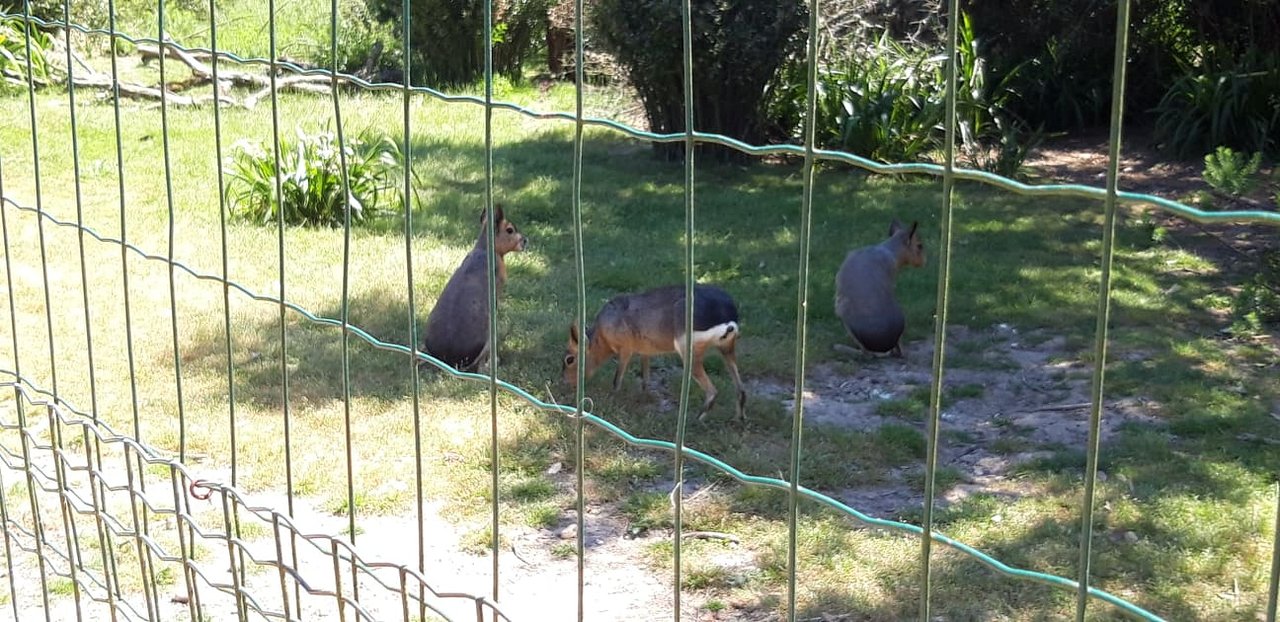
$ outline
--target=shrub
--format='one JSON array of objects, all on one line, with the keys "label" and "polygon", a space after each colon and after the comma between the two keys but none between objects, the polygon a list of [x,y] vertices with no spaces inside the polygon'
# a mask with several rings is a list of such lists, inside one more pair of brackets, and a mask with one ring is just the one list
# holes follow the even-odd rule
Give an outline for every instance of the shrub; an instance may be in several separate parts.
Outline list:
[{"label": "shrub", "polygon": [[[348,206],[352,225],[365,223],[377,217],[382,210],[382,203],[390,198],[402,199],[396,193],[396,171],[400,165],[399,148],[387,137],[372,140],[354,139],[346,141],[345,147],[349,192],[344,195],[340,159],[335,138],[330,132],[308,137],[300,131],[295,145],[281,144],[281,190],[279,207],[283,212],[284,222],[291,225],[339,227],[343,225]],[[260,143],[241,143],[235,146],[226,171],[230,177],[226,191],[230,201],[230,215],[235,219],[267,225],[277,222],[278,218],[275,184],[276,167],[273,154]]]},{"label": "shrub", "polygon": [[[483,76],[486,39],[483,24],[486,0],[420,0],[412,3],[410,38],[413,56],[413,81],[436,87],[458,86],[472,84]],[[521,80],[524,63],[540,50],[539,42],[546,29],[547,13],[552,0],[495,0],[493,4],[493,71],[515,81]],[[398,0],[367,0],[371,13],[378,18],[396,24],[400,24],[402,3]]]},{"label": "shrub", "polygon": [[[337,34],[337,71],[383,80],[401,81],[403,68],[401,39],[398,33],[390,24],[376,20],[371,13],[369,7],[360,0],[343,2],[340,9],[342,22]],[[307,58],[316,65],[327,69],[333,67],[334,62],[328,27],[315,33],[308,46],[311,50]]]},{"label": "shrub", "polygon": [[1232,301],[1231,307],[1233,320],[1230,330],[1233,335],[1247,338],[1264,333],[1267,326],[1280,324],[1280,250],[1273,249],[1262,255],[1260,268],[1241,288]]},{"label": "shrub", "polygon": [[1204,159],[1205,164],[1203,179],[1215,189],[1237,196],[1249,192],[1257,183],[1255,176],[1259,169],[1261,161],[1261,154],[1256,152],[1250,157],[1244,153],[1238,153],[1227,147],[1221,146],[1212,154],[1207,154]]},{"label": "shrub", "polygon": [[0,21],[0,92],[19,87],[4,78],[11,78],[21,81],[26,81],[28,77],[27,48],[24,32],[29,32],[31,37],[31,77],[38,81],[48,81],[50,77],[46,55],[52,47],[52,42],[48,34],[35,28],[26,28],[25,22],[19,18],[5,18]]},{"label": "shrub", "polygon": [[[867,29],[853,33],[845,47],[834,51],[819,72],[816,138],[821,147],[837,148],[882,161],[919,161],[942,147],[945,139],[946,56],[921,46],[906,45],[890,37],[887,30],[876,32]],[[957,120],[959,156],[971,165],[1009,176],[1017,175],[1029,150],[1039,143],[1040,136],[1007,110],[1015,95],[1008,85],[1016,71],[993,83],[968,16],[963,14],[959,31],[957,87]],[[775,127],[790,138],[798,138],[807,93],[803,59],[793,58],[771,87],[768,111]]]},{"label": "shrub", "polygon": [[1280,293],[1260,275],[1256,275],[1244,285],[1233,301],[1232,305],[1233,315],[1233,322],[1230,328],[1232,334],[1241,337],[1249,337],[1263,333],[1267,325],[1280,323]]},{"label": "shrub", "polygon": [[[71,7],[71,21],[92,28],[102,28],[106,26],[108,21],[108,0],[76,0]],[[29,6],[30,15],[51,22],[64,22],[64,0],[31,0]],[[23,14],[23,0],[0,0],[0,11],[12,14]]]},{"label": "shrub", "polygon": [[1222,60],[1209,60],[1201,64],[1184,66],[1181,74],[1170,86],[1153,110],[1156,116],[1155,128],[1158,138],[1180,158],[1203,152],[1215,145],[1226,145],[1251,151],[1272,152],[1280,148],[1280,52],[1264,53],[1251,49],[1243,55]]},{"label": "shrub", "polygon": [[[763,101],[766,87],[785,58],[799,46],[808,10],[797,0],[774,1],[770,0],[692,0],[693,40],[694,122],[696,130],[718,133],[753,143],[763,142],[765,126]],[[603,44],[626,70],[643,103],[650,129],[661,134],[685,131],[681,3],[671,0],[600,0],[590,19]],[[681,143],[653,143],[657,155],[670,159],[679,158],[684,151]],[[699,147],[722,159],[739,157],[735,151],[713,145]]]}]

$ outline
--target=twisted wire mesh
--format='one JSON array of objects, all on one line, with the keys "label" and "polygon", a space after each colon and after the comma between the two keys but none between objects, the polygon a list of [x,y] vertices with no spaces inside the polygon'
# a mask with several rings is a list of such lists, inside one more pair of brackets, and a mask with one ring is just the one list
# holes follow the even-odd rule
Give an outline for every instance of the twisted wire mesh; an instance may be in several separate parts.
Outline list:
[{"label": "twisted wire mesh", "polygon": [[[136,539],[155,558],[157,580],[124,577],[139,587],[149,581],[156,595],[164,588],[174,595],[166,602],[119,587],[119,580],[81,558],[83,549],[97,543],[72,539],[64,549],[39,534],[48,530],[49,510],[4,499],[5,542],[32,558],[8,557],[19,566],[37,560],[46,564],[52,581],[66,580],[66,587],[84,591],[73,603],[53,601],[44,613],[53,619],[68,619],[69,607],[90,606],[80,619],[102,619],[108,611],[113,619],[136,620],[166,619],[189,607],[192,619],[219,619],[252,613],[263,619],[297,620],[320,611],[337,611],[355,620],[416,619],[420,607],[443,619],[510,620],[489,597],[436,590],[422,573],[410,566],[364,559],[349,541],[326,534],[307,532],[279,510],[254,503],[244,493],[226,485],[199,477],[184,463],[111,428],[27,382],[11,370],[0,370],[0,388],[13,391],[16,399],[0,411],[0,478],[19,473],[28,477],[32,497],[48,501],[80,521],[99,521],[114,539]],[[149,527],[145,532],[119,518],[124,506],[146,507]],[[250,540],[237,536],[231,525],[239,519],[239,529],[270,534],[270,539]],[[177,572],[190,580],[176,588]],[[28,417],[17,417],[19,406],[28,409]],[[142,482],[153,484],[144,492]]]}]

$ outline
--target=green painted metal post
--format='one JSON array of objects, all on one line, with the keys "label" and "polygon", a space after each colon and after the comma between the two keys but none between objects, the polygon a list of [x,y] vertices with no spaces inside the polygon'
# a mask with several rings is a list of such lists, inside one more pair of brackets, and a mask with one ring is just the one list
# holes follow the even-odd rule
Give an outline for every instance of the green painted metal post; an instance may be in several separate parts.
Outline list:
[{"label": "green painted metal post", "polygon": [[1084,622],[1088,600],[1093,527],[1093,516],[1100,446],[1100,433],[1104,394],[1105,367],[1111,296],[1112,267],[1114,251],[1119,167],[1129,23],[1129,0],[1119,0],[1117,7],[1109,145],[1109,160],[1107,174],[1098,305],[1096,319],[1090,420],[1085,472],[1085,487],[1081,513],[1081,539],[1076,611],[1077,622]]}]

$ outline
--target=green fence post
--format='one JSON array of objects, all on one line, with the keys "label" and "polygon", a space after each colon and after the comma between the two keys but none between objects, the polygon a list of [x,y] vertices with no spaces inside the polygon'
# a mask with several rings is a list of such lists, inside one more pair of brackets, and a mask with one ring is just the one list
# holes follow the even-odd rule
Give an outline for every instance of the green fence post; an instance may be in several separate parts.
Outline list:
[{"label": "green fence post", "polygon": [[1085,472],[1085,487],[1081,513],[1081,539],[1076,614],[1077,621],[1083,622],[1088,602],[1093,526],[1093,514],[1100,446],[1100,431],[1103,405],[1105,366],[1111,295],[1112,264],[1114,255],[1119,163],[1120,156],[1130,0],[1119,0],[1117,8],[1109,145],[1109,160],[1107,173],[1098,307],[1094,349],[1094,369],[1092,383],[1090,423]]},{"label": "green fence post", "polygon": [[926,435],[927,440],[921,543],[921,589],[918,618],[923,622],[929,622],[932,580],[931,555],[933,538],[933,518],[938,448],[940,437],[942,391],[945,369],[946,332],[949,306],[949,283],[951,264],[953,197],[955,179],[954,168],[955,155],[954,151],[957,116],[958,28],[961,17],[958,0],[950,0],[948,4],[947,39],[946,107],[943,184],[938,253],[938,278],[936,298],[936,312],[929,412]]}]

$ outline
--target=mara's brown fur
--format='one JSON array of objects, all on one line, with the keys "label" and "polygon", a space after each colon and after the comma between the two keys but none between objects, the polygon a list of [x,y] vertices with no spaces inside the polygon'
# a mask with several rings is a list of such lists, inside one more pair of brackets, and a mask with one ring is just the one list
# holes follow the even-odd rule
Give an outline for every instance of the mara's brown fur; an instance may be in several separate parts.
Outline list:
[{"label": "mara's brown fur", "polygon": [[494,242],[497,293],[500,297],[506,278],[505,254],[524,250],[528,241],[506,217],[500,205],[496,207],[492,227],[486,213],[482,213],[480,232],[474,246],[448,281],[428,318],[423,349],[429,354],[462,371],[473,371],[489,359],[489,348],[493,347],[489,333],[487,233],[495,233]]},{"label": "mara's brown fur", "polygon": [[922,267],[925,263],[924,247],[917,231],[918,223],[913,222],[909,228],[904,228],[896,218],[890,226],[889,238],[878,244],[849,252],[836,277],[835,311],[856,344],[871,352],[890,352],[899,357],[903,356],[900,341],[905,329],[905,315],[896,298],[895,291],[896,276],[903,266]]},{"label": "mara's brown fur", "polygon": [[[640,356],[642,383],[646,388],[649,383],[649,356],[675,352],[683,358],[685,346],[685,285],[658,288],[639,293],[620,295],[607,302],[586,331],[587,349],[585,377],[590,378],[599,366],[616,356],[619,360],[613,383],[614,391],[619,388],[632,355]],[[715,349],[721,352],[738,392],[736,413],[739,419],[745,419],[746,396],[736,363],[736,343],[740,334],[736,304],[726,292],[714,286],[696,285],[694,300],[694,328],[691,373],[706,394],[699,416],[700,421],[714,404],[718,392],[706,373],[703,362],[707,349]],[[567,384],[576,383],[579,330],[574,322],[569,329],[569,340],[563,363],[563,377]]]}]

